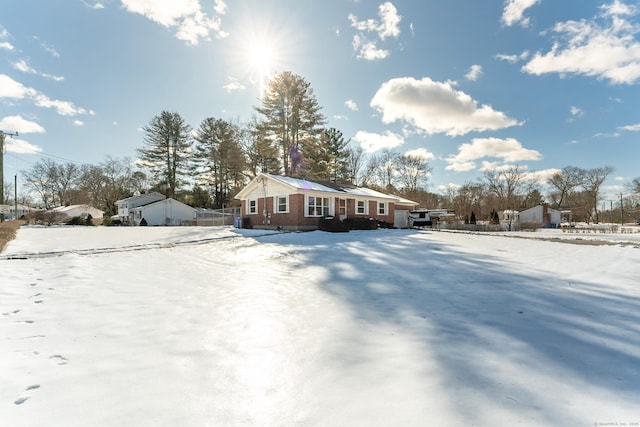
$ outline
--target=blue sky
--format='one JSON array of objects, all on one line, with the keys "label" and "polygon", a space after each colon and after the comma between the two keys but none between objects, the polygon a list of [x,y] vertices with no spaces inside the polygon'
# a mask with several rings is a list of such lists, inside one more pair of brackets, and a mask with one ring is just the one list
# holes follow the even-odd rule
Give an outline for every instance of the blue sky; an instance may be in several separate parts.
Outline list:
[{"label": "blue sky", "polygon": [[435,192],[479,178],[484,169],[518,164],[540,180],[567,165],[591,168],[612,165],[617,171],[606,181],[607,198],[625,190],[624,185],[640,174],[640,37],[640,5],[637,1],[467,0],[396,0],[387,2],[362,0],[242,0],[105,0],[23,1],[0,0],[0,130],[20,132],[20,137],[7,139],[4,180],[8,181],[44,156],[83,163],[100,163],[106,156],[135,158],[135,149],[143,147],[142,127],[163,110],[178,111],[195,129],[205,117],[249,121],[259,101],[261,88],[269,73],[289,70],[309,80],[329,125],[342,131],[347,138],[371,152],[389,147],[403,153],[412,151],[427,156],[432,167],[429,190]]}]

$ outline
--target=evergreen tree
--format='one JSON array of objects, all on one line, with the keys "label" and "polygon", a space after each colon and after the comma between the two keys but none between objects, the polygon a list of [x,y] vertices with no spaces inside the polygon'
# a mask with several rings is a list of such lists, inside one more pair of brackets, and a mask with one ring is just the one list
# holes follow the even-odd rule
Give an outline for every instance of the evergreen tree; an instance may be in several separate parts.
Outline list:
[{"label": "evergreen tree", "polygon": [[311,144],[307,145],[306,164],[307,170],[304,172],[306,177],[323,181],[344,183],[349,182],[348,173],[348,159],[349,153],[347,147],[350,141],[345,141],[342,132],[334,128],[324,130],[321,136],[317,141],[312,148]]},{"label": "evergreen tree", "polygon": [[246,163],[239,139],[240,132],[238,126],[221,119],[207,118],[201,122],[195,136],[194,162],[196,166],[196,171],[200,177],[202,182],[211,188],[213,197],[213,205],[218,208],[228,206],[237,178],[244,171]]},{"label": "evergreen tree", "polygon": [[309,154],[315,147],[322,130],[321,126],[325,123],[325,117],[320,113],[321,108],[309,83],[302,77],[288,71],[277,74],[270,80],[264,96],[261,100],[261,106],[254,109],[263,117],[257,125],[258,134],[265,140],[270,141],[278,147],[279,155],[285,175],[297,175],[302,164],[302,156]]},{"label": "evergreen tree", "polygon": [[160,186],[166,186],[166,196],[175,197],[176,191],[182,183],[181,177],[188,173],[191,144],[191,128],[177,112],[162,111],[160,115],[154,117],[147,126],[143,128],[145,135],[144,142],[146,147],[137,150],[139,158],[142,162],[143,167],[149,169]]}]

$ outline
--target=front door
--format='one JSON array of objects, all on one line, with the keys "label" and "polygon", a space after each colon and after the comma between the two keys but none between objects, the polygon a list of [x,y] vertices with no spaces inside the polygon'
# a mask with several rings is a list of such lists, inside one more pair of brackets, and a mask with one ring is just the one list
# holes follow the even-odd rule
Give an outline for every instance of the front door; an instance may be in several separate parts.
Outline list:
[{"label": "front door", "polygon": [[337,199],[337,208],[339,219],[342,220],[346,219],[347,215],[347,200],[342,198],[338,198],[340,199]]}]

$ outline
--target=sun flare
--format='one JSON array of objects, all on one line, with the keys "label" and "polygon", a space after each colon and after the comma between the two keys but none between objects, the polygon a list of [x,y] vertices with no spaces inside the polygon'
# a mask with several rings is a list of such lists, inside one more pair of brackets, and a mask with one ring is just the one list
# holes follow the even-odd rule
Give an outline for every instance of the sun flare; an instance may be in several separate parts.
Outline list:
[{"label": "sun flare", "polygon": [[258,70],[262,73],[267,72],[272,68],[274,55],[272,47],[263,41],[255,41],[248,48],[246,61],[254,70]]}]

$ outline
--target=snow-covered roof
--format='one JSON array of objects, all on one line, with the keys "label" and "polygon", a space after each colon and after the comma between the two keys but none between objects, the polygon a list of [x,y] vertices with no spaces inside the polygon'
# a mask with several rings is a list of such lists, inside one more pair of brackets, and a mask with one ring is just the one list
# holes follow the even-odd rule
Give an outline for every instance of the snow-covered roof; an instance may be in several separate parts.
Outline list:
[{"label": "snow-covered roof", "polygon": [[400,199],[396,196],[388,195],[371,189],[345,184],[340,184],[316,181],[304,179],[261,173],[235,197],[241,199],[244,190],[263,177],[283,184],[295,190],[314,191],[328,193],[347,194],[354,197],[362,197],[382,199],[386,199],[392,201],[396,201]]},{"label": "snow-covered roof", "polygon": [[128,201],[140,199],[141,200],[149,199],[160,200],[164,199],[167,197],[162,194],[158,192],[151,192],[149,193],[137,194],[123,199],[117,200],[116,203],[126,202]]},{"label": "snow-covered roof", "polygon": [[66,213],[72,211],[79,210],[90,211],[90,210],[102,212],[105,213],[101,210],[86,204],[76,204],[78,205],[74,205],[62,206],[51,209],[52,211]]},{"label": "snow-covered roof", "polygon": [[165,199],[153,201],[145,204],[144,205],[140,205],[129,209],[130,212],[139,211],[143,211],[146,209],[158,204],[175,203],[180,204],[178,205],[183,205],[196,211],[196,208],[194,208],[190,206],[171,198],[165,198]]}]

